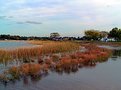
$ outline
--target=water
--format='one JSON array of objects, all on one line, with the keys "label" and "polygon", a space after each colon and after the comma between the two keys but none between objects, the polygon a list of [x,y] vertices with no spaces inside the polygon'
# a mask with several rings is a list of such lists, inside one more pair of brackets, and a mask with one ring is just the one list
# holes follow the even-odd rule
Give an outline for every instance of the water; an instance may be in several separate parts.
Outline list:
[{"label": "water", "polygon": [[79,69],[78,71],[69,73],[63,73],[49,72],[49,74],[46,74],[41,77],[35,79],[31,78],[26,78],[22,79],[19,81],[13,82],[6,84],[1,83],[0,86],[0,90],[121,90],[121,69],[120,71],[121,65],[121,50],[119,49],[120,50],[116,50],[113,52],[113,56],[108,59],[108,61],[102,63],[98,63],[95,67],[84,67]]},{"label": "water", "polygon": [[33,45],[28,43],[24,41],[1,41],[0,44],[0,48],[5,49],[11,49],[25,46],[33,46]]}]

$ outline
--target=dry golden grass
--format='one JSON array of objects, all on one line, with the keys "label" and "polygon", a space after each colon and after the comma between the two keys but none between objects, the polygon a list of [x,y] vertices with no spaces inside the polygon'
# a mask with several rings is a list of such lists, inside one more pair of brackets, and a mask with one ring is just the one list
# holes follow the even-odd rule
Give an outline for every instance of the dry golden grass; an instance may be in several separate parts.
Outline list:
[{"label": "dry golden grass", "polygon": [[0,53],[0,64],[1,62],[4,63],[8,60],[11,59],[10,52],[5,50],[2,50],[1,48]]},{"label": "dry golden grass", "polygon": [[78,50],[79,48],[79,44],[71,42],[51,42],[47,43],[43,45],[42,49],[43,53],[42,51],[43,54],[50,53],[55,53],[62,52],[66,52],[74,50]]},{"label": "dry golden grass", "polygon": [[0,50],[0,62],[4,62],[5,61],[17,59],[18,60],[24,60],[29,62],[30,61],[32,57],[38,57],[44,54],[54,53],[65,52],[76,50],[80,49],[79,48],[79,44],[72,42],[68,42],[52,41],[29,41],[27,42],[32,44],[39,45],[41,46],[33,47],[27,47],[19,48],[12,50],[6,51],[8,50]]},{"label": "dry golden grass", "polygon": [[42,41],[38,40],[30,40],[32,41],[27,41],[28,43],[38,45],[43,45],[51,43],[55,43],[55,41],[51,41],[47,40],[48,41],[44,41],[40,40]]},{"label": "dry golden grass", "polygon": [[32,75],[36,74],[41,71],[41,65],[39,64],[24,64],[19,67],[21,74],[28,75]]}]

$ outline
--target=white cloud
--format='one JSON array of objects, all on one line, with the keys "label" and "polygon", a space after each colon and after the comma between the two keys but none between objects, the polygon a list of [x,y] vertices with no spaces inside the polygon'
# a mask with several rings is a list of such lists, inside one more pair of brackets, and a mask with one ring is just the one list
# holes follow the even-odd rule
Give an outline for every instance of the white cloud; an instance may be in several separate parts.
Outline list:
[{"label": "white cloud", "polygon": [[17,19],[22,19],[22,18],[26,19],[24,18],[28,19],[34,17],[32,18],[40,17],[44,17],[55,16],[61,13],[65,13],[67,10],[67,8],[62,6],[59,6],[55,7],[50,7],[52,8],[46,7],[36,7],[32,8],[30,7],[26,7],[19,9],[15,10],[11,10],[5,14],[8,16],[12,16]]},{"label": "white cloud", "polygon": [[[63,21],[66,20],[68,24],[73,25],[84,25],[84,26],[88,25],[93,26],[98,25],[104,25],[108,24],[115,23],[120,19],[121,19],[120,14],[121,16],[120,8],[121,4],[121,0],[7,0],[6,4],[3,6],[7,8],[7,10],[2,10],[7,12],[4,12],[4,15],[10,17],[8,16],[12,16],[15,18],[10,18],[18,21],[34,20],[36,21],[47,18],[49,22],[50,21],[53,21],[52,18],[51,19],[47,17],[54,17],[55,17],[56,21],[61,20],[58,18],[62,18]],[[36,5],[37,3],[37,7]],[[73,21],[72,19],[73,17]],[[78,18],[78,22],[77,20]],[[16,7],[18,8],[15,8]]]},{"label": "white cloud", "polygon": [[[107,5],[117,5],[121,4],[121,0],[82,0],[84,1],[80,0],[71,0],[70,3],[70,4],[74,5],[73,4],[79,5],[83,4],[87,4],[90,5],[88,4],[93,5],[94,5],[98,7],[102,6],[100,7]],[[88,7],[89,6],[87,6],[87,7]]]},{"label": "white cloud", "polygon": [[15,4],[21,4],[26,2],[26,0],[8,0],[6,4],[10,5]]}]

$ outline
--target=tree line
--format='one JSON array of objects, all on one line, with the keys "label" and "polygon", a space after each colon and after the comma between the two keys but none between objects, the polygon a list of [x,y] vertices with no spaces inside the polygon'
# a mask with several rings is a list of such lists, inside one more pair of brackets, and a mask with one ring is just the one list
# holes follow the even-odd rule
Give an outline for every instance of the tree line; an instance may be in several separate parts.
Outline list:
[{"label": "tree line", "polygon": [[51,33],[50,36],[46,37],[42,37],[32,36],[26,37],[28,36],[11,35],[6,35],[4,34],[0,35],[0,40],[101,40],[103,38],[113,38],[117,41],[121,41],[121,29],[120,29],[116,27],[114,28],[108,32],[106,31],[92,30],[87,30],[85,31],[85,35],[82,37],[61,37],[61,35],[57,32]]},{"label": "tree line", "polygon": [[114,28],[108,32],[106,31],[92,30],[86,30],[85,32],[85,36],[83,36],[83,40],[101,40],[103,38],[114,38],[116,42],[117,41],[121,41],[121,29],[120,29],[116,27]]},{"label": "tree line", "polygon": [[27,36],[11,35],[8,35],[4,34],[0,35],[0,40],[52,40],[56,41],[61,40],[79,40],[82,38],[78,37],[61,37],[59,33],[51,33],[50,36],[46,37],[42,37],[32,36],[27,37]]},{"label": "tree line", "polygon": [[48,37],[42,37],[30,36],[29,37],[25,36],[13,35],[9,35],[4,34],[0,35],[0,40],[43,40],[41,39],[45,40],[50,38]]}]

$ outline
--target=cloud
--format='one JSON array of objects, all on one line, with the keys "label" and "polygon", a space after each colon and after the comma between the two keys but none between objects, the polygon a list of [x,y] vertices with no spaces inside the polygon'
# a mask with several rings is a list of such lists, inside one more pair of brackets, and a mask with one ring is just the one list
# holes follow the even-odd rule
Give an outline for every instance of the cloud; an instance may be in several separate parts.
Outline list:
[{"label": "cloud", "polygon": [[66,13],[67,9],[66,7],[58,6],[56,7],[50,7],[52,8],[48,7],[35,7],[33,8],[29,7],[25,7],[20,9],[15,10],[11,10],[6,13],[6,16],[11,17],[9,16],[14,17],[11,19],[17,20],[21,20],[19,21],[24,20],[25,21],[33,18],[33,19],[37,18],[41,18],[44,17],[42,18],[48,17],[57,16],[57,15],[62,13]]},{"label": "cloud", "polygon": [[[18,25],[19,24],[25,24],[25,27],[26,29],[28,25],[26,25],[27,24],[37,24],[35,25],[36,26],[31,25],[30,26],[34,26],[30,28],[31,29],[35,30],[35,27],[40,30],[40,26],[41,22],[44,22],[46,24],[42,24],[41,27],[43,30],[47,29],[48,31],[57,28],[57,30],[60,29],[65,31],[66,29],[71,30],[73,29],[69,27],[73,27],[78,29],[76,30],[79,30],[84,27],[103,27],[101,28],[108,26],[106,27],[117,25],[121,26],[120,24],[121,14],[120,10],[121,4],[121,0],[0,0],[0,19],[7,19],[10,23],[11,21],[15,24],[16,21]],[[63,28],[62,29],[60,28],[56,27],[54,27],[58,25],[58,23],[60,27],[62,26]],[[48,27],[50,24],[52,26],[50,27],[52,28]],[[52,25],[53,21],[55,25]],[[60,25],[59,22],[60,22],[62,23]],[[40,22],[38,21],[42,21]],[[21,26],[20,28],[22,28]],[[64,25],[66,26],[63,26]]]},{"label": "cloud", "polygon": [[7,17],[5,16],[0,16],[0,19],[5,19]]},{"label": "cloud", "polygon": [[24,23],[33,24],[43,24],[41,22],[31,21],[27,21]]},{"label": "cloud", "polygon": [[15,16],[13,15],[17,16],[15,15],[22,16],[34,15],[45,16],[50,16],[55,15],[59,13],[66,12],[66,9],[63,7],[54,7],[50,8],[46,7],[38,7],[36,8],[24,8],[16,10],[10,11],[8,14],[12,15],[10,16]]},{"label": "cloud", "polygon": [[26,24],[23,22],[15,22],[18,24]]},{"label": "cloud", "polygon": [[33,21],[27,21],[23,22],[15,22],[18,24],[43,24],[41,22]]}]

